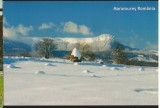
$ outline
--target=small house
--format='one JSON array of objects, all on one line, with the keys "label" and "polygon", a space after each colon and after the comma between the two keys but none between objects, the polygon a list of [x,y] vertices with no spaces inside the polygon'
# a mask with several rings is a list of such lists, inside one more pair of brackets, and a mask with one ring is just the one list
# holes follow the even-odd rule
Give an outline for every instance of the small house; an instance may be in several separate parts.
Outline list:
[{"label": "small house", "polygon": [[77,48],[74,48],[72,51],[70,58],[71,61],[74,62],[81,62],[81,54]]}]

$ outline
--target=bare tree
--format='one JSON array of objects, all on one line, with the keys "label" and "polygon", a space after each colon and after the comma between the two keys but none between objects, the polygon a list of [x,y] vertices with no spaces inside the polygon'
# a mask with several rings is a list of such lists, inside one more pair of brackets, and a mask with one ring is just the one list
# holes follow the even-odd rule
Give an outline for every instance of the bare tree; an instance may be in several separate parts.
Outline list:
[{"label": "bare tree", "polygon": [[91,51],[90,46],[87,44],[80,44],[79,48],[80,52],[87,52]]},{"label": "bare tree", "polygon": [[49,59],[53,54],[53,52],[56,48],[56,44],[55,44],[53,39],[45,38],[42,39],[42,40],[35,44],[35,49],[37,53],[41,56],[47,58],[45,59]]},{"label": "bare tree", "polygon": [[112,52],[113,62],[119,64],[126,64],[127,58],[126,59],[126,54],[124,50],[124,46],[118,42],[115,42],[115,47],[114,47]]},{"label": "bare tree", "polygon": [[92,50],[91,51],[91,47],[87,44],[81,44],[79,48],[81,53],[82,53],[82,60],[93,61],[95,58],[95,56]]}]

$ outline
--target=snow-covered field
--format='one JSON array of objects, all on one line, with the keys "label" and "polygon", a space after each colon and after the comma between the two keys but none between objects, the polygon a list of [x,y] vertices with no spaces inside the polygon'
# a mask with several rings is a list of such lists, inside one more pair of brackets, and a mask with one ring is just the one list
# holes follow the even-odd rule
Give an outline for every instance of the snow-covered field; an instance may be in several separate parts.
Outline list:
[{"label": "snow-covered field", "polygon": [[68,61],[64,62],[63,60],[59,59],[53,59],[47,60],[31,58],[11,58],[5,57],[4,60],[4,105],[158,105],[158,68],[154,67],[142,67],[104,64],[84,62],[78,64],[76,63],[74,64]]}]

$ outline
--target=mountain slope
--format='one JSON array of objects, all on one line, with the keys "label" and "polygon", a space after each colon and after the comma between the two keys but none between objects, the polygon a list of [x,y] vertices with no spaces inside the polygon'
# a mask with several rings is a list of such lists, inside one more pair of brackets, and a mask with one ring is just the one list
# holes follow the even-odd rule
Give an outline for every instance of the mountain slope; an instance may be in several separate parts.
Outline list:
[{"label": "mountain slope", "polygon": [[[79,46],[88,44],[90,46],[90,50],[96,53],[98,52],[99,53],[103,52],[110,51],[114,48],[117,43],[117,41],[115,41],[114,36],[113,36],[109,34],[102,34],[96,37],[84,38],[55,38],[47,37],[53,39],[54,39],[55,44],[57,44],[57,51],[72,51],[75,47],[79,48]],[[20,52],[31,51],[33,49],[34,51],[33,45],[34,47],[34,44],[41,40],[43,37],[40,38],[36,37],[31,37],[29,43],[28,41],[24,42],[26,41],[21,42],[17,40],[18,41],[14,41],[10,39],[4,38],[3,43],[3,47],[4,51],[8,53],[12,53],[16,51],[17,53]],[[142,53],[147,51],[143,51],[136,48],[132,48],[126,45],[121,44],[122,47],[128,51],[132,51],[130,52],[135,53],[142,51]],[[59,55],[60,52],[56,53]],[[153,52],[152,50],[151,53]]]},{"label": "mountain slope", "polygon": [[28,45],[22,42],[16,41],[11,40],[6,38],[3,38],[3,46],[4,54],[6,55],[10,55],[15,54],[16,55],[17,54],[26,52],[31,51],[32,48]]},{"label": "mountain slope", "polygon": [[[85,45],[87,44],[91,46],[91,50],[94,52],[104,51],[112,49],[111,48],[111,42],[114,41],[114,37],[112,35],[108,34],[103,34],[97,37],[85,38],[52,38],[50,39],[54,39],[56,44],[57,44],[57,50],[62,50],[71,51],[74,49],[72,48],[79,47],[81,45]],[[33,38],[33,41],[36,42],[38,41],[38,38]],[[39,38],[39,40],[41,39],[43,38]]]}]

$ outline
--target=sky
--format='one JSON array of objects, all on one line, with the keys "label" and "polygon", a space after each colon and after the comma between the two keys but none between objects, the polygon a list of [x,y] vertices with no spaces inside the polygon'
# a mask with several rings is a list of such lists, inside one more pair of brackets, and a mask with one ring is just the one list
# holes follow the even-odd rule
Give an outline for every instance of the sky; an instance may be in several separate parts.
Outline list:
[{"label": "sky", "polygon": [[[13,2],[9,1],[6,1],[3,3],[4,27],[4,36],[14,39],[20,37],[66,37],[83,38],[94,37],[98,36],[102,34],[108,34],[112,35],[119,41],[123,44],[135,48],[157,50],[158,48],[158,2],[156,1],[151,2],[151,1],[146,2],[126,1],[121,2],[115,1],[96,1],[92,2],[76,1],[77,2],[71,1],[64,2],[52,1],[35,2],[27,1],[20,2],[20,1]],[[114,7],[126,7],[128,8],[133,7],[137,8],[138,7],[152,7],[156,10],[145,10],[141,11],[139,10],[135,11],[131,10],[119,11],[114,10]]]}]

